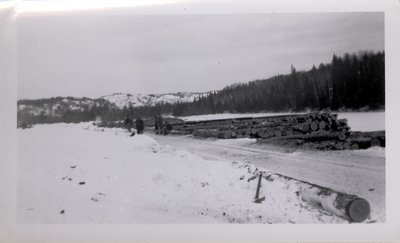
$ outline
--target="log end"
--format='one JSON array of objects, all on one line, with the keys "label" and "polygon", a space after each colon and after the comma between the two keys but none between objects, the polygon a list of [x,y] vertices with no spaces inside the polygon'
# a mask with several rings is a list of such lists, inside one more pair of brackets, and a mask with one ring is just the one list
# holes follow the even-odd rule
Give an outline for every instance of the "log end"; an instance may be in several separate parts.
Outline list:
[{"label": "log end", "polygon": [[377,138],[372,138],[370,142],[370,146],[372,147],[373,146],[381,146],[380,140]]},{"label": "log end", "polygon": [[370,205],[368,201],[364,199],[360,198],[357,198],[350,203],[348,210],[348,214],[352,221],[355,222],[361,222],[365,220],[370,214]]}]

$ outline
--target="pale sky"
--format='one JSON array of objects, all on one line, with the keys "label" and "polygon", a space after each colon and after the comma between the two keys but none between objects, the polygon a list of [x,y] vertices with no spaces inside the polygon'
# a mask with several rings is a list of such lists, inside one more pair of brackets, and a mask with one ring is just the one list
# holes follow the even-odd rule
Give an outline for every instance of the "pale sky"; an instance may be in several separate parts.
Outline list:
[{"label": "pale sky", "polygon": [[298,70],[308,70],[315,64],[330,62],[333,53],[340,55],[346,52],[357,52],[361,50],[384,51],[384,13],[355,13],[261,14],[185,15],[138,15],[127,10],[111,14],[112,9],[99,12],[88,10],[76,12],[45,12],[34,14],[20,13],[17,18],[18,52],[18,98],[46,98],[55,96],[98,97],[116,92],[137,93],[162,93],[184,91],[200,92],[221,89],[225,86],[237,82],[244,82],[289,73],[291,64]]}]

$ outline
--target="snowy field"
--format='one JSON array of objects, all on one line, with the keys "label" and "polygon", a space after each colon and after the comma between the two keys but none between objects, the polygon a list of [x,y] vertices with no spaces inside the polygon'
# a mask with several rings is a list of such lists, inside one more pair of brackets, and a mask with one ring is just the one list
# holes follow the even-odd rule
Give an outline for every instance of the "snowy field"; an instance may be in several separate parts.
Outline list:
[{"label": "snowy field", "polygon": [[[385,130],[385,111],[379,111],[377,112],[332,112],[338,114],[338,119],[347,119],[352,131],[372,131]],[[224,114],[201,115],[195,116],[179,117],[182,119],[189,121],[195,121],[215,119],[224,119],[246,117],[251,117],[274,116],[278,115],[301,114],[305,113],[248,113],[244,114],[222,113]]]},{"label": "snowy field", "polygon": [[[153,137],[146,135],[130,137],[125,131],[118,129],[99,129],[89,123],[73,124],[36,125],[31,129],[18,129],[18,168],[17,219],[18,223],[347,223],[347,221],[301,200],[298,185],[278,178],[261,187],[260,196],[266,196],[265,200],[262,204],[253,203],[258,180],[250,180],[253,176],[249,169],[256,167],[239,158],[235,160],[201,156],[179,146],[168,145],[157,142]],[[367,222],[384,222],[384,208],[377,209],[373,203],[373,211]],[[253,140],[230,140],[243,146]],[[298,154],[290,154],[290,158],[295,158]],[[375,189],[371,190],[367,193],[376,193]],[[257,167],[268,170],[267,166]]]}]

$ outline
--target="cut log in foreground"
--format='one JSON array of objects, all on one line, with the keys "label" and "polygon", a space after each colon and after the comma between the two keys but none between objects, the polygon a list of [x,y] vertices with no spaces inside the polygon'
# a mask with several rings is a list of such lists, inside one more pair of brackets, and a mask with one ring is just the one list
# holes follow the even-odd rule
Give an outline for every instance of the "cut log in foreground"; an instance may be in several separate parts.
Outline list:
[{"label": "cut log in foreground", "polygon": [[361,222],[365,220],[370,214],[370,206],[368,201],[362,198],[353,195],[337,192],[333,190],[315,185],[310,186],[310,185],[305,184],[300,186],[300,195],[303,200],[311,204],[322,208],[336,215],[341,217],[346,218],[354,222]]},{"label": "cut log in foreground", "polygon": [[[277,178],[280,178],[287,181],[291,181],[295,183],[299,188],[299,195],[303,201],[307,202],[316,207],[321,208],[340,217],[347,219],[353,222],[361,222],[365,220],[370,214],[370,205],[368,201],[355,195],[348,194],[336,191],[332,189],[324,187],[304,181],[293,178],[279,174],[275,173],[268,174],[262,173],[264,178],[268,181],[272,181]],[[254,173],[258,173],[257,169]]]}]

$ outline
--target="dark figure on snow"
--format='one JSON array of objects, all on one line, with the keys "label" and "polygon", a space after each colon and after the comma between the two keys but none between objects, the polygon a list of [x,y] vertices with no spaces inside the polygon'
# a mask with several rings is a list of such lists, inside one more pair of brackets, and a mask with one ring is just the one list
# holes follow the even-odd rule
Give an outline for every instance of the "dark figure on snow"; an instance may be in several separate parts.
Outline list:
[{"label": "dark figure on snow", "polygon": [[127,128],[130,133],[133,125],[133,120],[131,118],[127,117],[124,124],[126,128]]},{"label": "dark figure on snow", "polygon": [[158,129],[158,118],[157,114],[154,114],[154,118],[155,124],[154,123],[155,127],[155,131],[157,135]]},{"label": "dark figure on snow", "polygon": [[135,121],[137,132],[139,134],[143,134],[144,128],[144,121],[138,116],[136,120]]},{"label": "dark figure on snow", "polygon": [[156,134],[162,134],[163,128],[163,118],[159,112],[157,115],[156,121],[157,125]]},{"label": "dark figure on snow", "polygon": [[167,121],[165,123],[165,127],[163,132],[165,132],[162,134],[167,135],[168,135],[172,129],[172,125]]}]

